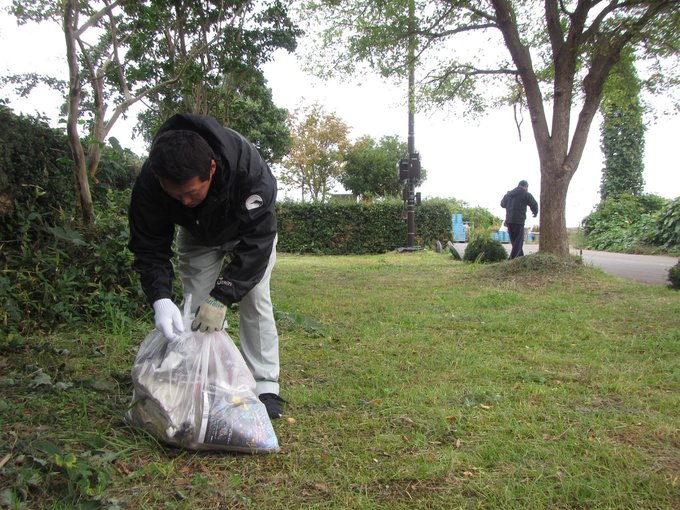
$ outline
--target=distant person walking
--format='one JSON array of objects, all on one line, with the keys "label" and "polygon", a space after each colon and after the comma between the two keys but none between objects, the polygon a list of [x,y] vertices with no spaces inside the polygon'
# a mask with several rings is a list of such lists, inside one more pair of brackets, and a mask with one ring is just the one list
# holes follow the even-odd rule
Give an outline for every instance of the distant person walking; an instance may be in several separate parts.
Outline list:
[{"label": "distant person walking", "polygon": [[512,247],[509,258],[513,259],[520,256],[523,256],[524,228],[527,206],[531,209],[534,218],[538,213],[538,205],[535,199],[528,191],[528,182],[525,180],[521,180],[517,187],[507,192],[501,201],[500,206],[506,209],[506,213],[505,226],[507,227]]}]

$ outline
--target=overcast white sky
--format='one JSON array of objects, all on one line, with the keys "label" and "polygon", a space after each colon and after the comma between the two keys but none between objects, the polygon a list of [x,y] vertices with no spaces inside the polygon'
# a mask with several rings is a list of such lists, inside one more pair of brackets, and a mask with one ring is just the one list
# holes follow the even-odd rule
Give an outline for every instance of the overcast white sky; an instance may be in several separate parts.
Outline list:
[{"label": "overcast white sky", "polygon": [[[520,142],[511,109],[492,111],[480,120],[457,118],[440,113],[415,115],[415,144],[429,178],[419,189],[424,197],[453,197],[466,201],[470,206],[482,206],[501,218],[505,215],[499,204],[504,193],[515,186],[520,179],[528,179],[531,191],[538,201],[540,193],[540,174],[534,141],[526,113]],[[351,129],[351,137],[355,139],[367,134],[378,140],[383,135],[397,135],[406,142],[408,131],[408,117],[405,101],[407,83],[400,86],[389,85],[375,77],[365,77],[360,84],[348,80],[324,82],[303,73],[295,57],[280,51],[274,61],[264,68],[276,105],[291,109],[316,102],[322,104],[327,112],[335,112]],[[57,73],[66,77],[63,35],[58,26],[48,24],[17,27],[14,18],[0,11],[0,75],[28,72]],[[669,198],[680,197],[680,179],[678,149],[680,116],[662,119],[648,126],[645,155],[645,191]],[[571,183],[567,199],[567,227],[576,227],[599,201],[599,187],[603,163],[599,143],[599,124],[593,126],[582,162]],[[17,111],[28,114],[43,113],[55,120],[61,98],[42,90],[38,94],[24,100],[11,100],[9,105]],[[142,155],[145,149],[142,143],[131,139],[132,121],[118,123],[111,133],[125,146]],[[528,218],[526,226],[541,219]]]}]

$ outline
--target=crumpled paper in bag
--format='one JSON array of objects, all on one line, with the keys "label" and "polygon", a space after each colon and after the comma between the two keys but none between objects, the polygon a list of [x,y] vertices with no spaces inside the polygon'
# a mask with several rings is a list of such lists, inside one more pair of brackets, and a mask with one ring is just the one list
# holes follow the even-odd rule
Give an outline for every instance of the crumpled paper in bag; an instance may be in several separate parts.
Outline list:
[{"label": "crumpled paper in bag", "polygon": [[225,331],[210,333],[190,332],[190,298],[186,296],[184,309],[185,333],[181,341],[170,342],[156,329],[149,333],[141,345],[132,368],[132,378],[134,387],[132,404],[125,417],[130,424],[144,428],[159,440],[172,445],[194,450],[223,450],[255,453],[279,451],[278,441],[264,404],[257,397],[254,379],[237,347]]}]

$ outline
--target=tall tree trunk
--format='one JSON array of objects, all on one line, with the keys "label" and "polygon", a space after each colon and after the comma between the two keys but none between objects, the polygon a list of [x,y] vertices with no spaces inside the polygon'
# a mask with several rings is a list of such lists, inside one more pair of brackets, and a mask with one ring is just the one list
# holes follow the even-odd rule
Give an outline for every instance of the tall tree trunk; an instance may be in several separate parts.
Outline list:
[{"label": "tall tree trunk", "polygon": [[539,251],[566,257],[569,251],[565,212],[566,208],[566,197],[571,177],[559,167],[557,163],[548,161],[541,157],[541,186],[539,210],[540,214],[540,230]]},{"label": "tall tree trunk", "polygon": [[75,0],[67,0],[64,5],[64,28],[67,50],[67,58],[69,69],[69,92],[67,128],[67,135],[74,162],[74,167],[76,187],[76,202],[81,214],[81,218],[85,224],[94,224],[93,204],[88,180],[86,160],[80,139],[77,123],[79,114],[81,87],[74,29],[77,25],[77,6]]}]

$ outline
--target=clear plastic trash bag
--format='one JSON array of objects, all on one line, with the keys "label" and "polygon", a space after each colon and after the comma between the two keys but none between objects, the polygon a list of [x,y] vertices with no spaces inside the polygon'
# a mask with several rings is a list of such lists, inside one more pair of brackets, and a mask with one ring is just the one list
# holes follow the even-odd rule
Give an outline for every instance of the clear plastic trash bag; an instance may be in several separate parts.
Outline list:
[{"label": "clear plastic trash bag", "polygon": [[181,341],[170,342],[156,329],[150,332],[141,344],[132,368],[133,393],[132,404],[125,417],[128,423],[145,429],[158,439],[168,444],[193,450],[218,450],[254,453],[279,451],[278,440],[264,405],[257,397],[254,379],[237,347],[225,331],[210,333],[192,332],[190,326],[190,297],[186,296],[184,308],[185,333]]}]

